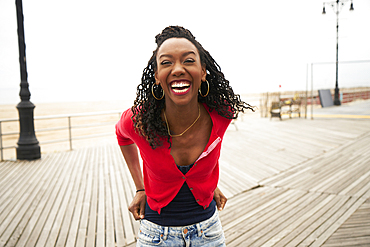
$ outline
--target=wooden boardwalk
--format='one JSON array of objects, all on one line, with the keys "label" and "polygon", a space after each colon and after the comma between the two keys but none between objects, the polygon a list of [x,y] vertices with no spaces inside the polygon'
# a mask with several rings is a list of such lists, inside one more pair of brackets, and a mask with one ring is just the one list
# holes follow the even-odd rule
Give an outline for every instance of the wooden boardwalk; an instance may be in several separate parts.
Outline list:
[{"label": "wooden boardwalk", "polygon": [[[226,133],[220,160],[221,170],[219,186],[229,199],[225,209],[220,214],[224,229],[228,246],[370,246],[370,123],[369,119],[339,118],[321,118],[314,121],[296,118],[280,121],[245,116],[243,120],[237,120],[238,131],[232,125]],[[8,161],[0,163],[0,246],[46,246],[134,246],[139,223],[134,221],[127,208],[134,194],[135,188],[116,142],[105,145],[98,145],[67,152],[43,154],[42,159],[30,162],[24,161]]]},{"label": "wooden boardwalk", "polygon": [[[366,228],[370,223],[369,217],[357,218],[356,222],[352,221],[352,228],[347,228],[344,237],[344,230],[338,229],[350,216],[363,206],[362,211],[370,215],[370,209],[364,204],[370,197],[370,121],[360,123],[367,124],[367,132],[354,138],[343,137],[341,145],[327,149],[323,148],[322,153],[312,157],[308,157],[293,166],[289,166],[287,159],[286,164],[287,168],[274,175],[258,181],[259,187],[239,194],[231,199],[227,209],[221,213],[221,219],[223,223],[228,246],[343,246],[341,241],[350,235],[354,236],[347,246],[359,246],[359,242],[366,246],[370,246],[370,228]],[[302,138],[302,146],[298,143],[291,148],[298,154],[305,142]],[[336,128],[343,124],[343,127],[352,121],[336,121]],[[361,236],[354,235],[360,229]],[[277,161],[283,166],[283,161]],[[252,165],[247,169],[253,169]]]}]

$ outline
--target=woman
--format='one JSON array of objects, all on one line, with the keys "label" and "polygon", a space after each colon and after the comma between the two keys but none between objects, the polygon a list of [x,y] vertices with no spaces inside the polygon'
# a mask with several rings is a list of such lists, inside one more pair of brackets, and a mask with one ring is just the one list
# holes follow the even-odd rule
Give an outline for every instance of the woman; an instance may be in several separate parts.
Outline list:
[{"label": "woman", "polygon": [[[227,199],[217,187],[219,172],[218,160],[223,136],[232,119],[236,119],[239,112],[252,108],[240,99],[240,95],[235,95],[217,64],[210,55],[196,40],[189,30],[176,26],[171,26],[164,29],[156,38],[157,47],[143,72],[141,83],[137,89],[137,97],[132,108],[125,111],[116,126],[117,138],[137,190],[129,209],[135,219],[141,221],[137,246],[225,246],[225,240],[216,208],[223,210]],[[139,162],[137,147],[143,161],[143,174]]]}]

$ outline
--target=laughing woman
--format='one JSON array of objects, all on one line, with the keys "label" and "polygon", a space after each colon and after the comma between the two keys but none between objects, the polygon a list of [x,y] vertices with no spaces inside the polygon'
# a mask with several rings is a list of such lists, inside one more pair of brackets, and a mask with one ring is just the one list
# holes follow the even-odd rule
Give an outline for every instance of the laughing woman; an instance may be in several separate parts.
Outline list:
[{"label": "laughing woman", "polygon": [[[116,126],[118,142],[129,169],[137,190],[129,209],[136,220],[141,220],[137,246],[225,246],[225,240],[218,214],[224,207],[227,199],[217,187],[219,176],[219,159],[222,140],[225,132],[232,119],[237,119],[238,113],[253,108],[241,100],[239,95],[235,94],[215,61],[188,30],[178,26],[169,26],[156,36],[157,47],[143,72],[141,83],[137,89],[137,97],[132,108],[125,111]],[[143,172],[139,163],[138,148],[143,162]]]}]

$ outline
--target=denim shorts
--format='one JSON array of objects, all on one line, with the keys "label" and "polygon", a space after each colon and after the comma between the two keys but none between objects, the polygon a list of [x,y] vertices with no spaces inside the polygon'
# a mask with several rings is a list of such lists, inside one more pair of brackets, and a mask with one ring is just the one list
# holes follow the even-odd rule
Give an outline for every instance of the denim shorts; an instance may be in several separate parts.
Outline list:
[{"label": "denim shorts", "polygon": [[211,218],[196,224],[182,227],[167,227],[161,226],[146,220],[141,220],[137,243],[136,247],[157,246],[166,246],[185,247],[205,246],[203,247],[212,246],[225,246],[225,239],[218,213],[217,208]]}]

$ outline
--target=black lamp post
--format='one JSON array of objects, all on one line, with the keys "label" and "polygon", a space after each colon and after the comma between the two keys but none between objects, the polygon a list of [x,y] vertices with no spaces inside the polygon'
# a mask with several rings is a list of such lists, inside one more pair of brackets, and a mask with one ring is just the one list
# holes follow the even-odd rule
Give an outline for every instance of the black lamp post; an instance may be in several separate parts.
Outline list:
[{"label": "black lamp post", "polygon": [[19,114],[20,135],[17,143],[18,147],[16,149],[17,159],[24,160],[32,160],[41,158],[41,153],[39,143],[35,135],[34,124],[34,118],[33,113],[35,106],[30,100],[30,96],[29,85],[27,79],[26,55],[25,50],[24,28],[23,23],[23,13],[22,0],[16,0],[16,4],[18,33],[19,57],[21,81],[20,86],[20,94],[21,102],[17,106]]},{"label": "black lamp post", "polygon": [[[339,97],[338,78],[338,41],[339,21],[339,15],[341,8],[345,3],[346,2],[350,1],[348,0],[337,0],[334,2],[324,2],[323,5],[323,10],[322,14],[326,14],[325,8],[325,4],[331,5],[333,8],[336,14],[336,80],[334,98],[334,105],[341,105],[340,99]],[[353,11],[354,9],[352,0],[351,0],[350,11]]]}]

